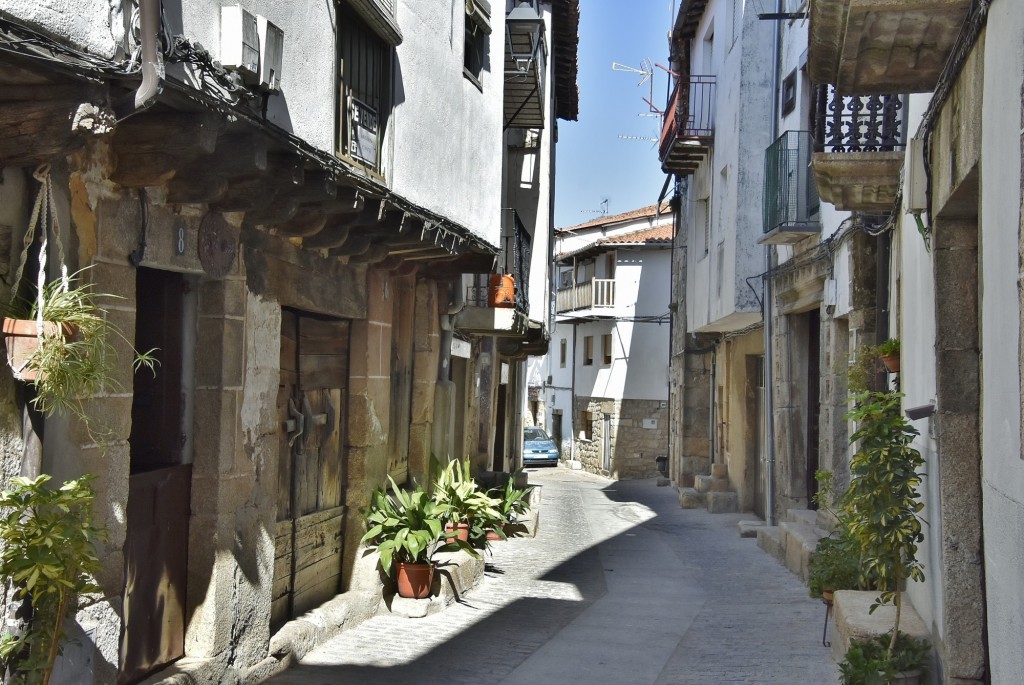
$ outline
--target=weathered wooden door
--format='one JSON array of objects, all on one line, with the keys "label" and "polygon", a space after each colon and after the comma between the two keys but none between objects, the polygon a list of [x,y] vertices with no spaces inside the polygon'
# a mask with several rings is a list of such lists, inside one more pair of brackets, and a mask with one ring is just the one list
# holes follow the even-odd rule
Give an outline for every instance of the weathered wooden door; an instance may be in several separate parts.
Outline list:
[{"label": "weathered wooden door", "polygon": [[339,592],[341,578],[341,557],[344,508],[344,436],[346,392],[348,368],[349,322],[327,319],[284,309],[282,313],[281,348],[281,375],[277,405],[280,424],[278,511],[272,605],[272,624],[276,626],[321,604]]},{"label": "weathered wooden door", "polygon": [[125,565],[124,632],[121,646],[120,683],[136,683],[148,673],[183,656],[190,507],[191,463],[189,428],[185,422],[194,376],[193,367],[184,353],[185,343],[194,333],[194,317],[186,316],[195,293],[181,274],[140,268],[137,273],[138,308],[136,316],[135,345],[138,350],[155,349],[160,363],[154,372],[142,368],[134,376],[127,515],[127,533],[124,548]]}]

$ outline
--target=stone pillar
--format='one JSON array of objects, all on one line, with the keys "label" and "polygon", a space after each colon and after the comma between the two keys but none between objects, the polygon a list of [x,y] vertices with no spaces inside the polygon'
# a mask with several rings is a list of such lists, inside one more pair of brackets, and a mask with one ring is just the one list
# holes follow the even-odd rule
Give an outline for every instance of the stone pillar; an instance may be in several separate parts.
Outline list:
[{"label": "stone pillar", "polygon": [[937,433],[942,536],[943,639],[939,649],[944,683],[962,685],[984,682],[986,669],[981,484],[981,450],[979,420],[980,405],[978,228],[976,219],[940,219],[936,222],[933,247],[935,276],[937,416],[934,420]]},{"label": "stone pillar", "polygon": [[416,283],[413,333],[414,345],[412,403],[409,449],[409,475],[419,483],[427,483],[432,439],[432,426],[434,418],[434,392],[440,355],[440,341],[439,308],[436,281],[421,280]]}]

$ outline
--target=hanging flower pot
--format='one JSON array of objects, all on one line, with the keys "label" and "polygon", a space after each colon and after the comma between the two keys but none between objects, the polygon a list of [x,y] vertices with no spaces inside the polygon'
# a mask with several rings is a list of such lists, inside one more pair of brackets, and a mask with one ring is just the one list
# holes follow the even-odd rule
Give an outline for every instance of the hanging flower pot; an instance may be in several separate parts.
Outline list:
[{"label": "hanging flower pot", "polygon": [[488,303],[490,307],[499,308],[513,308],[515,305],[515,292],[514,277],[510,274],[491,274],[489,280],[489,296]]},{"label": "hanging flower pot", "polygon": [[14,376],[19,380],[30,382],[45,379],[45,371],[41,369],[38,363],[40,346],[46,338],[69,340],[75,336],[76,328],[70,324],[45,321],[42,325],[41,335],[36,320],[3,318],[4,339],[8,362]]}]

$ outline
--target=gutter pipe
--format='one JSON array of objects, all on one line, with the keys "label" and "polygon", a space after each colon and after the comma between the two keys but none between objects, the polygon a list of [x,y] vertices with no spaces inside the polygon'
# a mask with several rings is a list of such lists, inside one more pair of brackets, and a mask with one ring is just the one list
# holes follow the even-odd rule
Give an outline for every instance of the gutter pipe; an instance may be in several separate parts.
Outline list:
[{"label": "gutter pipe", "polygon": [[157,50],[160,21],[160,0],[139,0],[142,82],[134,94],[127,97],[115,106],[116,119],[120,121],[152,106],[162,90],[161,73]]}]

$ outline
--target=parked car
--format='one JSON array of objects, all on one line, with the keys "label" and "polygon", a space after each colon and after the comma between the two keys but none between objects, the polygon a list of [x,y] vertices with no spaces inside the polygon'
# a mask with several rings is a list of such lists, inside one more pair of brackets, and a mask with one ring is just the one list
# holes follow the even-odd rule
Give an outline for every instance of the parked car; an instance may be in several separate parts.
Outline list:
[{"label": "parked car", "polygon": [[559,448],[543,429],[536,427],[525,427],[524,435],[523,466],[549,465],[554,466],[558,464],[559,456]]}]

